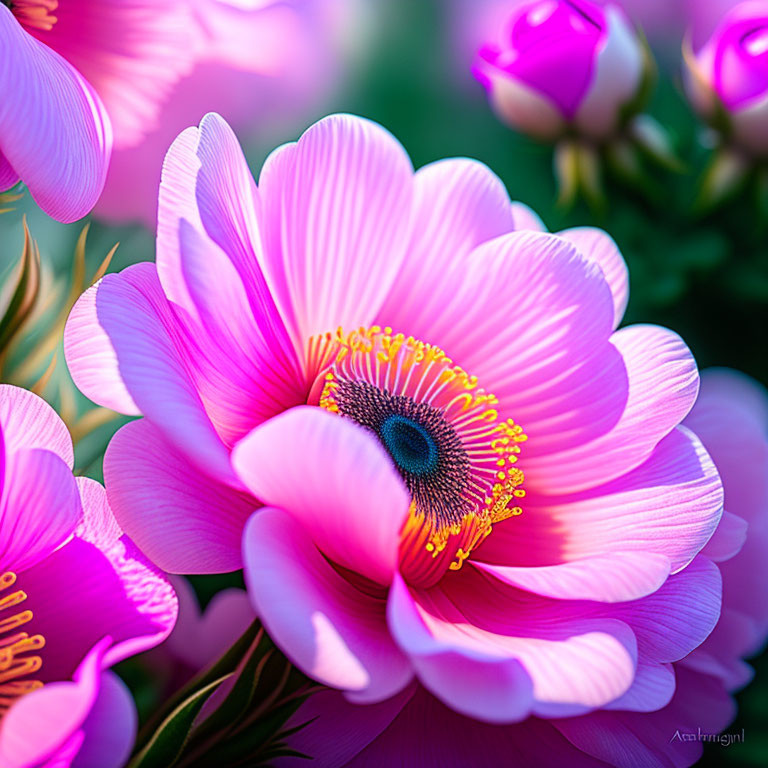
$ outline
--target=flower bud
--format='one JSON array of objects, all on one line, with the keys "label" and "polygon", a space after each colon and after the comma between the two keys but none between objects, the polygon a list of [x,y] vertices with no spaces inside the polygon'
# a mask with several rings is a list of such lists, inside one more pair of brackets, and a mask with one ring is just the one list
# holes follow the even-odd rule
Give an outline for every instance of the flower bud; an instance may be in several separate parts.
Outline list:
[{"label": "flower bud", "polygon": [[485,43],[478,52],[472,73],[487,89],[490,101],[502,120],[514,128],[538,138],[554,141],[569,130],[587,138],[603,140],[615,133],[640,95],[644,81],[645,59],[643,47],[623,11],[615,4],[600,5],[588,0],[535,0],[516,7],[503,32],[501,41]]},{"label": "flower bud", "polygon": [[758,0],[749,0],[738,5],[725,15],[711,37],[696,53],[688,41],[684,47],[685,83],[689,100],[700,115],[724,133],[733,144],[755,155],[768,155],[768,4]]}]

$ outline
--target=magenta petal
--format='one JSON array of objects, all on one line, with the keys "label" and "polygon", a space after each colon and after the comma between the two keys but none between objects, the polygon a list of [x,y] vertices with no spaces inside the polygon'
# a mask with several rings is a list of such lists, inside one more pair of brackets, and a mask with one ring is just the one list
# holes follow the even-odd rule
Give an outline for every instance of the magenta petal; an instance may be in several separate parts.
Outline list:
[{"label": "magenta petal", "polygon": [[126,686],[116,674],[106,671],[101,674],[98,696],[88,716],[82,726],[84,734],[83,742],[72,764],[72,768],[122,768],[126,763],[132,749],[136,734],[138,721],[136,709],[131,693]]},{"label": "magenta petal", "polygon": [[737,554],[742,548],[747,538],[748,532],[748,523],[742,518],[724,511],[715,533],[702,550],[702,554],[717,562],[728,560]]},{"label": "magenta petal", "polygon": [[267,507],[255,513],[246,526],[243,544],[246,583],[256,611],[273,639],[293,662],[309,676],[327,685],[345,690],[350,698],[359,703],[382,701],[400,691],[413,678],[410,663],[392,641],[386,624],[384,599],[367,594],[342,577],[316,547],[299,522],[283,511]]},{"label": "magenta petal", "polygon": [[44,682],[68,679],[87,650],[105,636],[110,636],[112,645],[104,651],[104,665],[108,666],[159,643],[169,634],[176,620],[177,602],[171,586],[160,572],[149,564],[128,538],[124,537],[106,551],[80,539],[75,538],[20,575],[17,583],[27,594],[25,605],[34,613],[35,629],[50,642],[56,641],[56,653],[45,655],[45,663],[38,674]]},{"label": "magenta petal", "polygon": [[120,539],[123,533],[108,503],[105,488],[97,481],[84,477],[77,477],[76,482],[82,503],[83,511],[82,519],[76,531],[76,537],[93,544],[106,551]]},{"label": "magenta petal", "polygon": [[70,469],[59,456],[49,451],[34,449],[19,451],[6,458],[6,480],[0,505],[0,554],[4,570],[24,571],[44,559],[73,534],[82,516],[82,509],[76,483]]},{"label": "magenta petal", "polygon": [[338,564],[381,584],[390,583],[397,563],[401,529],[409,510],[410,497],[388,454],[376,438],[357,425],[319,408],[305,406],[292,409],[258,427],[237,445],[233,453],[233,465],[240,479],[265,505],[278,507],[288,512],[311,538],[323,554]]},{"label": "magenta petal", "polygon": [[105,182],[112,141],[109,119],[96,93],[75,68],[51,49],[37,40],[20,25],[8,8],[2,7],[0,13],[0,84],[4,95],[0,107],[0,150],[7,161],[24,181],[33,197],[44,211],[60,221],[72,222],[87,214],[96,203]]},{"label": "magenta petal", "polygon": [[0,423],[5,443],[6,452],[11,453],[20,448],[38,448],[56,453],[71,469],[74,461],[72,439],[66,426],[54,409],[43,399],[29,391],[12,385],[0,384]]},{"label": "magenta petal", "polygon": [[241,536],[246,521],[257,504],[248,494],[237,491],[208,476],[185,458],[177,449],[170,445],[157,428],[145,419],[125,425],[113,438],[105,454],[104,475],[110,504],[121,526],[151,559],[166,571],[186,573],[216,573],[236,570],[242,567],[241,552]]},{"label": "magenta petal", "polygon": [[77,669],[70,673],[67,678],[74,676],[74,682],[52,682],[40,689],[20,699],[5,715],[0,730],[0,762],[4,768],[27,768],[35,766],[49,758],[66,744],[75,732],[82,727],[98,695],[104,653],[110,639],[105,638],[94,645]]},{"label": "magenta petal", "polygon": [[0,151],[0,192],[6,191],[19,182],[19,176]]}]

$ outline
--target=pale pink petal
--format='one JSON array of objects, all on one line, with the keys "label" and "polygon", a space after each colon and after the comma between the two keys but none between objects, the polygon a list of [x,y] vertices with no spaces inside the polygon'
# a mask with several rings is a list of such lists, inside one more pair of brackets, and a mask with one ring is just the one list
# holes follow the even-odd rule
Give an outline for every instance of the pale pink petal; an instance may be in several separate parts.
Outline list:
[{"label": "pale pink petal", "polygon": [[669,574],[671,564],[667,555],[639,551],[613,552],[551,566],[511,566],[495,565],[482,562],[484,550],[480,549],[473,557],[473,563],[480,569],[492,574],[506,583],[545,596],[563,599],[580,599],[604,602],[616,602],[636,599],[655,591],[663,584]]},{"label": "pale pink petal", "polygon": [[548,231],[541,218],[534,210],[527,205],[523,203],[515,201],[511,205],[515,231],[529,230],[533,231],[542,232]]},{"label": "pale pink petal", "polygon": [[385,129],[363,118],[334,114],[309,127],[296,144],[284,146],[268,158],[258,180],[263,204],[264,240],[267,260],[263,268],[272,292],[294,340],[302,345],[296,351],[303,355],[305,342],[312,336],[334,331],[340,326],[350,330],[371,324],[394,282],[405,257],[410,234],[413,187],[411,163],[400,144]]},{"label": "pale pink petal", "polygon": [[476,161],[464,159],[450,159],[432,163],[419,170],[415,176],[414,229],[408,252],[396,280],[377,317],[377,324],[393,327],[396,331],[422,338],[422,332],[430,327],[431,316],[436,309],[429,299],[433,296],[441,297],[446,293],[443,282],[450,279],[452,261],[462,262],[477,245],[515,229],[509,197],[501,180],[484,165]]},{"label": "pale pink petal", "polygon": [[[523,515],[496,525],[475,556],[484,561],[501,565],[532,566],[550,565],[612,555],[617,552],[653,553],[668,558],[673,573],[688,564],[707,542],[717,527],[722,509],[722,488],[716,468],[700,442],[690,431],[681,426],[660,442],[646,462],[628,474],[597,488],[563,497],[552,497],[531,493],[526,497]],[[605,586],[605,595],[609,596],[616,587]]]},{"label": "pale pink petal", "polygon": [[[582,490],[616,478],[642,463],[651,453],[659,441],[683,419],[695,401],[698,390],[698,371],[691,352],[677,334],[657,326],[635,325],[616,331],[611,338],[611,344],[620,354],[626,366],[626,381],[608,376],[595,379],[592,396],[600,399],[600,390],[621,388],[626,398],[621,416],[613,426],[591,441],[575,444],[562,451],[542,456],[537,454],[525,460],[526,487],[546,493],[562,493]],[[528,455],[535,446],[533,430],[529,429],[532,445],[526,447]]]},{"label": "pale pink petal", "polygon": [[81,519],[82,510],[76,483],[68,465],[57,455],[43,449],[19,450],[6,458],[6,475],[0,507],[0,559],[4,571],[22,572],[45,558],[72,535]]},{"label": "pale pink petal", "polygon": [[0,105],[0,151],[7,162],[24,181],[34,199],[45,212],[60,221],[72,222],[87,214],[95,204],[104,185],[111,148],[111,128],[104,107],[92,87],[68,61],[27,33],[7,7],[0,7],[0,81],[4,96]]},{"label": "pale pink petal", "polygon": [[104,654],[110,639],[105,638],[96,642],[79,665],[68,677],[73,676],[74,682],[53,682],[19,700],[5,715],[0,730],[0,763],[6,768],[30,768],[53,756],[84,724],[98,696]]},{"label": "pale pink petal", "polygon": [[100,282],[82,293],[72,309],[66,323],[64,334],[64,348],[65,358],[71,375],[80,390],[89,398],[100,405],[126,415],[138,416],[141,412],[128,391],[121,375],[116,352],[112,340],[99,321],[97,304]]},{"label": "pale pink petal", "polygon": [[667,705],[673,696],[675,689],[675,675],[673,665],[649,661],[639,657],[634,680],[627,692],[604,707],[609,710],[648,712],[655,711]]},{"label": "pale pink petal", "polygon": [[123,533],[108,503],[105,489],[99,482],[86,477],[77,477],[76,481],[82,504],[83,512],[82,519],[75,533],[77,537],[94,544],[104,551],[116,543]]},{"label": "pale pink petal", "polygon": [[310,537],[322,553],[337,564],[382,584],[390,583],[397,564],[400,533],[410,505],[410,497],[389,456],[376,438],[357,425],[319,408],[305,406],[293,409],[263,424],[237,445],[233,453],[233,465],[239,477],[262,503],[284,509]]},{"label": "pale pink petal", "polygon": [[[232,478],[228,453],[205,410],[191,373],[192,360],[187,359],[187,350],[179,336],[178,323],[159,283],[154,265],[142,263],[130,267],[119,274],[108,274],[95,288],[95,317],[91,313],[89,322],[68,323],[65,351],[72,376],[85,394],[100,402],[99,371],[107,365],[106,383],[115,381],[114,363],[127,391],[142,413],[161,429],[170,441],[208,471],[226,480]],[[88,340],[88,332],[98,335],[103,331],[108,337],[115,354],[103,360],[95,353]]]},{"label": "pale pink petal", "polygon": [[101,674],[98,696],[88,716],[81,727],[84,733],[84,740],[72,764],[72,768],[122,768],[126,763],[133,747],[137,729],[138,719],[135,705],[130,691],[116,674],[108,671]]},{"label": "pale pink petal", "polygon": [[246,493],[239,492],[205,474],[169,443],[155,426],[145,419],[125,425],[113,438],[105,454],[104,473],[109,501],[115,516],[123,530],[134,539],[151,560],[167,571],[179,573],[215,573],[236,570],[242,567],[240,544],[244,524],[258,504]]},{"label": "pale pink petal", "polygon": [[190,70],[196,54],[197,33],[187,0],[67,0],[56,8],[57,21],[50,30],[35,30],[36,37],[77,67],[100,95],[114,126],[116,147],[136,144],[157,119],[160,107],[177,79]]},{"label": "pale pink petal", "polygon": [[611,289],[615,306],[614,327],[618,326],[623,316],[627,305],[629,294],[629,275],[626,263],[614,240],[603,230],[591,227],[579,227],[558,232],[558,236],[572,243],[583,256],[599,265]]},{"label": "pale pink petal", "polygon": [[172,582],[179,601],[179,616],[176,626],[164,645],[177,658],[196,670],[202,669],[220,657],[242,634],[255,619],[255,613],[245,590],[233,588],[222,590],[215,595],[203,612],[201,610],[193,589],[187,580],[181,577],[173,577]]},{"label": "pale pink petal", "polygon": [[0,424],[5,442],[6,452],[10,454],[19,449],[39,448],[56,453],[71,469],[74,461],[72,440],[66,426],[53,408],[41,398],[25,389],[5,384],[0,384]]},{"label": "pale pink petal", "polygon": [[530,438],[524,447],[525,459],[582,444],[610,430],[620,417],[627,399],[626,370],[621,355],[609,342],[614,313],[613,302],[607,282],[598,266],[579,255],[573,246],[555,235],[526,231],[504,235],[476,248],[464,261],[450,263],[439,293],[421,297],[432,321],[417,330],[421,338],[442,348],[457,364],[479,380],[479,385],[499,398],[498,413],[521,424]]},{"label": "pale pink petal", "polygon": [[634,679],[636,660],[635,639],[629,626],[605,613],[585,614],[582,603],[549,600],[510,587],[468,566],[457,578],[445,579],[431,590],[413,590],[396,580],[390,595],[389,622],[398,644],[410,655],[422,683],[453,708],[471,716],[493,722],[517,720],[532,712],[544,715],[575,714],[604,705],[626,692]]},{"label": "pale pink petal", "polygon": [[340,575],[316,547],[300,522],[281,510],[267,507],[255,513],[246,526],[243,544],[246,583],[256,611],[270,635],[287,656],[305,673],[322,683],[345,690],[350,699],[360,703],[379,702],[399,692],[411,680],[412,672],[408,659],[399,651],[390,637],[386,622],[385,596],[376,597],[357,588]]}]

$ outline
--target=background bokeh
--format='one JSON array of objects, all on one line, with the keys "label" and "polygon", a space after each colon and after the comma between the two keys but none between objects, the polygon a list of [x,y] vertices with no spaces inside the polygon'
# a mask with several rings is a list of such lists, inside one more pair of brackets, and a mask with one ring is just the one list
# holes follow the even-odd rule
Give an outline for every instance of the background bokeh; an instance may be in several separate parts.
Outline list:
[{"label": "background bokeh", "polygon": [[[443,157],[466,156],[484,161],[502,178],[512,197],[533,207],[551,230],[587,224],[603,227],[616,239],[630,266],[631,292],[625,323],[660,323],[682,334],[702,367],[720,365],[738,368],[768,385],[768,221],[748,192],[715,214],[695,215],[692,211],[697,182],[709,156],[698,124],[687,106],[680,87],[676,50],[668,45],[660,52],[661,71],[649,111],[669,130],[687,167],[683,173],[654,172],[652,194],[643,196],[617,185],[609,186],[609,207],[601,217],[582,205],[568,211],[556,208],[551,148],[534,143],[505,129],[488,109],[482,88],[471,79],[467,48],[457,43],[457,4],[452,0],[388,0],[370,4],[337,42],[344,54],[336,85],[310,111],[298,110],[300,116],[256,121],[245,139],[246,153],[255,174],[272,147],[294,138],[312,121],[332,111],[352,112],[374,119],[390,129],[407,149],[416,167]],[[51,284],[70,279],[73,252],[84,223],[60,225],[39,212],[27,195],[11,213],[0,216],[0,276],[5,283],[23,246],[22,215],[26,214]],[[745,730],[746,742],[725,748],[708,744],[702,766],[768,766],[768,655],[756,660],[756,682],[739,695],[739,715],[730,732]],[[86,259],[91,274],[114,244],[121,242],[109,270],[153,258],[153,234],[141,225],[115,227],[94,219],[87,239]],[[82,441],[77,448],[78,467],[97,478],[100,474],[100,455],[107,440],[123,420],[114,420]],[[239,576],[198,578],[192,581],[204,603],[222,586],[238,583]],[[134,686],[148,695],[138,664],[122,670]],[[55,378],[67,376],[61,364],[44,395],[58,406]],[[498,299],[514,309],[514,300],[499,287]],[[23,358],[26,345],[35,344],[34,333],[15,354]],[[82,398],[77,406],[82,410],[89,406]]]}]

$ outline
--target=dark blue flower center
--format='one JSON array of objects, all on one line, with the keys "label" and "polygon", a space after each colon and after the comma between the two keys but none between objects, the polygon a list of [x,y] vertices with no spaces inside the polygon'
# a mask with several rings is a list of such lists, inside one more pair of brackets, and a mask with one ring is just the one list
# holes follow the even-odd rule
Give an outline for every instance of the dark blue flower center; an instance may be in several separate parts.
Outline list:
[{"label": "dark blue flower center", "polygon": [[379,430],[380,437],[391,456],[400,469],[413,475],[420,476],[428,475],[436,470],[439,462],[439,452],[435,440],[422,425],[410,418],[399,414],[391,414],[382,423]]}]

